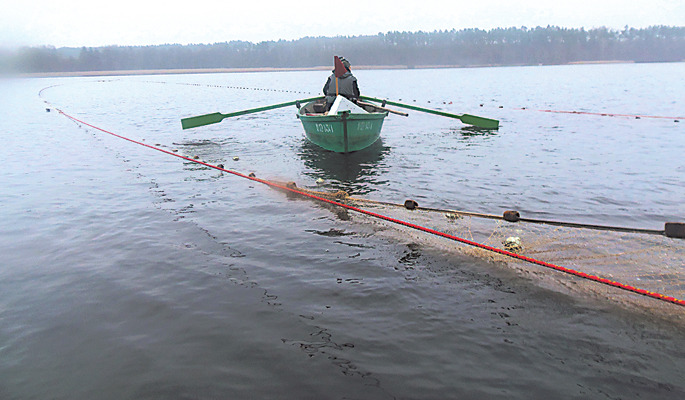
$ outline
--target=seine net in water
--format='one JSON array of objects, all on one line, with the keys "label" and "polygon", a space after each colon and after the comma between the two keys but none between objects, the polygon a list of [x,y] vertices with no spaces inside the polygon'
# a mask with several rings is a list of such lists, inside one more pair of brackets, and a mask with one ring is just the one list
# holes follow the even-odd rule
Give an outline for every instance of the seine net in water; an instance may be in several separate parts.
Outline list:
[{"label": "seine net in water", "polygon": [[[500,219],[484,218],[461,214],[457,212],[417,208],[410,210],[401,205],[354,198],[350,197],[344,192],[305,191],[309,193],[371,211],[392,218],[418,225],[489,246],[506,250],[545,262],[679,299],[685,299],[685,240],[647,233],[633,233],[560,226],[526,222],[508,222]],[[660,301],[598,283],[574,277],[501,254],[449,240],[385,221],[378,220],[373,222],[392,226],[394,230],[410,234],[413,240],[422,241],[432,246],[479,258],[505,263],[515,268],[567,286],[568,279],[575,279],[579,290],[596,293],[623,302],[637,302],[650,308],[661,307]],[[681,311],[679,306],[666,304],[673,311]]]}]

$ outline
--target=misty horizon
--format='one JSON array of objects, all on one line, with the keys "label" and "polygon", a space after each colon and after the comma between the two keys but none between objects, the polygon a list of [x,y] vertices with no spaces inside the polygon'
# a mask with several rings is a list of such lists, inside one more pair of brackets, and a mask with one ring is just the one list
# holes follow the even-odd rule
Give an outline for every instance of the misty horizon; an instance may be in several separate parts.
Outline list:
[{"label": "misty horizon", "polygon": [[53,72],[236,68],[307,68],[330,65],[332,55],[343,55],[355,65],[400,65],[409,67],[434,66],[517,65],[557,64],[616,60],[642,62],[685,61],[685,27],[671,27],[657,26],[643,29],[625,28],[619,31],[602,28],[590,30],[549,27],[543,28],[472,29],[426,32],[390,32],[373,36],[333,37],[309,37],[291,41],[271,41],[255,43],[238,41],[191,45],[123,46],[67,48],[25,48],[9,54],[0,54],[0,62],[6,72],[40,73]]},{"label": "misty horizon", "polygon": [[685,28],[685,26],[657,25],[651,25],[646,27],[640,28],[624,25],[619,28],[614,28],[604,25],[590,28],[584,27],[569,27],[547,24],[549,25],[530,27],[523,25],[519,26],[495,27],[497,28],[485,29],[476,27],[459,29],[454,28],[448,29],[419,30],[411,31],[390,30],[386,32],[379,32],[375,34],[363,34],[337,35],[329,36],[325,35],[315,36],[307,35],[291,39],[266,39],[257,41],[253,40],[231,39],[208,42],[187,42],[185,43],[175,42],[136,44],[107,44],[94,46],[82,45],[67,45],[59,46],[52,44],[47,44],[12,46],[0,46],[0,49],[11,52],[19,50],[23,48],[40,48],[78,50],[84,48],[101,49],[114,47],[115,48],[137,48],[154,47],[177,46],[208,46],[232,43],[246,43],[254,45],[258,45],[264,43],[273,43],[282,42],[291,43],[309,39],[349,39],[375,37],[380,35],[397,34],[429,34],[459,31],[482,31],[486,32],[515,29],[524,30],[546,29],[575,30],[587,32],[594,30],[604,30],[617,32],[631,30],[635,30],[657,28]]},{"label": "misty horizon", "polygon": [[349,0],[339,6],[341,19],[332,18],[331,6],[301,7],[291,3],[260,0],[238,3],[213,0],[195,0],[192,4],[146,1],[121,0],[113,3],[95,3],[84,0],[67,0],[57,3],[46,0],[35,0],[31,2],[9,2],[0,15],[0,48],[11,48],[50,46],[58,48],[69,47],[146,46],[170,44],[205,44],[238,41],[257,43],[282,40],[291,41],[304,38],[370,36],[385,32],[429,32],[445,30],[479,29],[488,30],[506,27],[538,27],[555,26],[570,29],[622,29],[626,26],[642,29],[652,26],[685,26],[685,2],[668,0],[605,1],[581,0],[551,4],[543,0],[520,0],[514,1],[484,0],[474,3],[457,1],[429,0],[418,2],[408,0],[378,1]]}]

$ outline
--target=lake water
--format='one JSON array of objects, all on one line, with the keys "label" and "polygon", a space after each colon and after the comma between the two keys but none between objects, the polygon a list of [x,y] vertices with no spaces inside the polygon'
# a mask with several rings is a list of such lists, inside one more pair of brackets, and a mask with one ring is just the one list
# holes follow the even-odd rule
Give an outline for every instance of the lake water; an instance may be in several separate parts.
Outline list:
[{"label": "lake water", "polygon": [[[415,70],[355,70],[363,94],[424,106],[500,119],[500,130],[484,132],[466,128],[458,121],[414,112],[408,118],[392,115],[385,122],[381,140],[368,150],[348,155],[326,153],[305,141],[294,107],[240,117],[193,130],[181,131],[180,118],[218,111],[228,112],[318,95],[329,73],[325,71],[76,78],[5,79],[1,81],[0,156],[5,166],[0,179],[0,399],[180,399],[277,398],[308,399],[628,398],[685,399],[685,332],[682,306],[667,304],[650,313],[600,295],[565,289],[563,283],[576,279],[549,274],[547,285],[483,258],[450,254],[397,230],[313,201],[295,198],[256,183],[169,156],[77,124],[57,113],[53,107],[104,129],[261,178],[296,182],[301,187],[348,191],[351,195],[400,203],[410,197],[424,206],[497,214],[516,208],[526,217],[663,230],[664,222],[685,220],[685,122],[672,119],[685,116],[685,63]],[[540,109],[661,116],[674,118],[625,118],[539,112]]]}]

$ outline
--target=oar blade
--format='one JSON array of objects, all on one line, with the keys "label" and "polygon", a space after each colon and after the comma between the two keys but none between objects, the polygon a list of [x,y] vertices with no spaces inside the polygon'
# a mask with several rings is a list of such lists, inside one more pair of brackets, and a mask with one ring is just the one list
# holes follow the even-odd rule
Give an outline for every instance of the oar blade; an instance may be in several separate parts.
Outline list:
[{"label": "oar blade", "polygon": [[209,114],[186,118],[181,120],[183,130],[202,126],[221,122],[225,118],[224,114],[218,112]]},{"label": "oar blade", "polygon": [[476,116],[467,114],[463,114],[460,119],[463,123],[468,125],[472,125],[479,128],[488,129],[499,129],[499,121],[497,120]]}]

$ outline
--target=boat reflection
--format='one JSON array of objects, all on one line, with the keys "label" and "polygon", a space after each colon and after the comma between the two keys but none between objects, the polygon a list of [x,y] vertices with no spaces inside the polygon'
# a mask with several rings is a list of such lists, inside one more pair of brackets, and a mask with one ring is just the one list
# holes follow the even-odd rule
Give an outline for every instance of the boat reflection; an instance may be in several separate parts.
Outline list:
[{"label": "boat reflection", "polygon": [[380,178],[387,167],[383,160],[391,148],[383,145],[382,138],[363,150],[350,153],[338,153],[326,150],[303,139],[299,154],[307,168],[303,173],[315,180],[322,179],[326,182],[326,190],[343,190],[352,195],[363,195],[373,192],[378,185],[385,183]]}]

